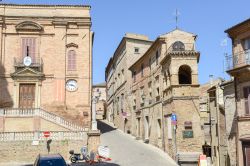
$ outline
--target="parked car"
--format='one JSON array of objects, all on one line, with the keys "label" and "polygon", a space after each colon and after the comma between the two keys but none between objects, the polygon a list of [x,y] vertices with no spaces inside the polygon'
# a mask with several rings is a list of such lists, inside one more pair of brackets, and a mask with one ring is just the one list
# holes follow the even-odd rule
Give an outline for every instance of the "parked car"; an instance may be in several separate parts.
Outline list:
[{"label": "parked car", "polygon": [[36,159],[35,164],[34,162],[34,166],[68,166],[65,161],[63,157],[59,154],[55,154],[43,155],[39,154]]}]

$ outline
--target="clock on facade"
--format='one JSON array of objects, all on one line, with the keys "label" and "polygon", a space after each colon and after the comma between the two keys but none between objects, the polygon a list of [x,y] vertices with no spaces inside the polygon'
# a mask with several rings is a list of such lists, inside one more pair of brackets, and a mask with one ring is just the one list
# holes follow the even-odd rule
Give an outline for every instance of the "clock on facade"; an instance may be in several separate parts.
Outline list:
[{"label": "clock on facade", "polygon": [[69,80],[66,82],[66,89],[69,91],[76,91],[77,89],[77,81],[75,80],[71,80],[73,79]]},{"label": "clock on facade", "polygon": [[32,61],[31,57],[27,56],[25,58],[24,56],[23,63],[25,66],[30,66],[32,62]]}]

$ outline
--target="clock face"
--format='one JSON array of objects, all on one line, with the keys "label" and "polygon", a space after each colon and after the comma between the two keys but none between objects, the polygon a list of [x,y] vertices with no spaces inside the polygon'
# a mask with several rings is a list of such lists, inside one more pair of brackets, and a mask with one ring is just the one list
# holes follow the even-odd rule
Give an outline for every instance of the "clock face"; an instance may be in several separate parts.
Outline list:
[{"label": "clock face", "polygon": [[27,56],[23,59],[24,66],[25,65],[26,66],[30,66],[32,62],[32,61],[31,57]]},{"label": "clock face", "polygon": [[66,84],[66,89],[69,91],[76,91],[77,89],[77,84],[76,80],[68,80]]}]

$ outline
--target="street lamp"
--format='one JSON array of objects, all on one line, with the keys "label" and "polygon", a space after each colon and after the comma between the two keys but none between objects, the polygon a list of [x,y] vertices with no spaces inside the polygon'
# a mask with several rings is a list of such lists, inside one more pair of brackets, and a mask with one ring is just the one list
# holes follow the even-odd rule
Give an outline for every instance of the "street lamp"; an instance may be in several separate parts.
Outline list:
[{"label": "street lamp", "polygon": [[98,101],[101,95],[101,92],[99,92],[97,96],[94,95],[92,99],[92,124],[91,129],[93,130],[97,130],[97,126],[96,115],[96,104]]}]

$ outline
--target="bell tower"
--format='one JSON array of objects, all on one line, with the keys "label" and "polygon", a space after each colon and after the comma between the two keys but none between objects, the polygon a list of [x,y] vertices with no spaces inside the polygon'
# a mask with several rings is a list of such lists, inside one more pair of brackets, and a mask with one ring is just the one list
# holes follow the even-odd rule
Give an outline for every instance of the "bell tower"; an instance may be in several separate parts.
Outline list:
[{"label": "bell tower", "polygon": [[162,66],[162,73],[163,73],[165,82],[164,82],[163,97],[163,109],[165,115],[176,115],[177,119],[177,124],[167,128],[173,131],[167,131],[173,133],[174,137],[166,141],[168,146],[172,147],[169,153],[176,157],[175,155],[187,152],[192,152],[196,154],[201,151],[203,142],[202,143],[203,137],[200,124],[199,107],[199,94],[198,71],[198,64],[200,55],[199,51],[196,50],[195,45],[196,35],[191,33],[186,32],[179,29],[175,29],[175,30],[164,35],[166,42],[166,52],[164,57],[161,62]]}]

